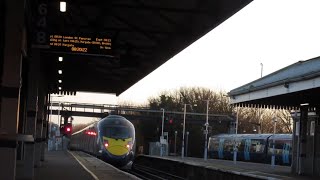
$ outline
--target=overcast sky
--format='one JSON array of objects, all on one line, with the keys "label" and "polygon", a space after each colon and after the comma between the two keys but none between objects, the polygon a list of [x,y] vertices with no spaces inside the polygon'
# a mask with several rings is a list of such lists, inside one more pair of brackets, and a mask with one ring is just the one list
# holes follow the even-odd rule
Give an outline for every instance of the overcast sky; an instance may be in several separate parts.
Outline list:
[{"label": "overcast sky", "polygon": [[320,25],[319,21],[320,17],[320,0],[255,0],[247,6],[177,55],[123,93],[118,97],[111,95],[95,95],[78,93],[78,97],[72,97],[65,100],[74,101],[107,104],[112,104],[123,101],[130,101],[138,104],[146,102],[149,97],[158,95],[162,91],[176,89],[182,86],[199,86],[206,87],[217,90],[229,91],[244,84],[260,78],[261,68],[261,62],[263,65],[263,75],[266,75],[301,60],[306,60],[320,55]]},{"label": "overcast sky", "polygon": [[156,95],[162,90],[169,89],[174,89],[183,86],[202,86],[214,89],[229,91],[253,80],[260,78],[261,68],[260,62],[263,64],[263,75],[269,74],[284,67],[301,60],[306,60],[320,55],[320,25],[319,21],[320,17],[320,0],[256,0],[247,6],[196,42],[191,45],[148,76],[120,95],[120,100],[131,100],[137,102],[144,102],[149,96]]}]

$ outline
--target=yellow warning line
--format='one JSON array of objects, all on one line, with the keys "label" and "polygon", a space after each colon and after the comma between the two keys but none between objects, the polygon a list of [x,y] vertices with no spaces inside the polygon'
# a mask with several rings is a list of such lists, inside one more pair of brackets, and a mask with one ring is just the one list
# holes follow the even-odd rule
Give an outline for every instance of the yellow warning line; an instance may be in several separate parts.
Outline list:
[{"label": "yellow warning line", "polygon": [[68,154],[69,152],[75,159],[75,161],[76,159],[78,163],[91,175],[95,180],[99,180],[99,178],[92,172],[87,168],[86,169],[85,165],[83,165],[80,161],[73,153],[68,150]]}]

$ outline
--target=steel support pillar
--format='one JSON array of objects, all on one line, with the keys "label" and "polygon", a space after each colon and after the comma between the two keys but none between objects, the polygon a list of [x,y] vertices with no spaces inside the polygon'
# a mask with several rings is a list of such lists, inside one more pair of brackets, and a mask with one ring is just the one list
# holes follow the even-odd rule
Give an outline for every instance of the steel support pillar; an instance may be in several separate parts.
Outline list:
[{"label": "steel support pillar", "polygon": [[17,147],[18,124],[19,118],[20,92],[21,69],[23,44],[25,36],[23,36],[24,26],[24,1],[18,0],[8,0],[0,2],[0,17],[0,29],[2,25],[0,44],[0,83],[1,81],[0,87],[1,91],[0,96],[0,163],[1,179],[12,180],[16,179],[16,169]]},{"label": "steel support pillar", "polygon": [[[38,74],[37,61],[39,58],[38,54],[35,50],[32,53],[32,59],[29,59],[28,85],[27,100],[27,118],[25,128],[25,133],[31,135],[35,138],[35,142],[36,140],[36,124],[38,112]],[[35,158],[35,143],[27,143],[26,142],[24,151],[25,155],[24,170],[23,174],[25,179],[33,179],[34,174]]]}]

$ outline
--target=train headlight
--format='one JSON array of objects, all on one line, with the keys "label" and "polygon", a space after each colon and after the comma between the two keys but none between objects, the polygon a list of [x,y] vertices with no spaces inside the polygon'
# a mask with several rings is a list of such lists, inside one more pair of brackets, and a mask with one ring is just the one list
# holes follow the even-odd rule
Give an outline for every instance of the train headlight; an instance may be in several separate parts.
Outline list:
[{"label": "train headlight", "polygon": [[126,146],[126,148],[131,149],[132,147],[132,142],[130,140]]},{"label": "train headlight", "polygon": [[107,140],[104,140],[104,147],[107,148],[108,148],[109,144]]}]

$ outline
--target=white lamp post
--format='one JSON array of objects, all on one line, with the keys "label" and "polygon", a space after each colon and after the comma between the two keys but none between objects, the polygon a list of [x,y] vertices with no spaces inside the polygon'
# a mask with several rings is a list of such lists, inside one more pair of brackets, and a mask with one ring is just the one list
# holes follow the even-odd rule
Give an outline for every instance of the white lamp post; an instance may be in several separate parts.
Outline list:
[{"label": "white lamp post", "polygon": [[186,106],[189,105],[192,109],[192,105],[190,104],[184,104],[184,115],[183,128],[183,132],[182,136],[183,134],[182,139],[182,148],[181,157],[184,158],[184,150],[185,148],[184,146],[185,142],[184,144],[185,138],[185,125],[186,111]]},{"label": "white lamp post", "polygon": [[263,63],[260,63],[261,69],[261,78],[263,74]]},{"label": "white lamp post", "polygon": [[206,126],[205,133],[205,142],[204,147],[205,145],[204,150],[204,160],[207,160],[207,152],[208,148],[207,144],[208,138],[208,128],[209,124],[208,120],[209,104],[209,100],[205,100],[207,103],[207,108],[206,106],[207,110],[206,115],[206,119],[205,128]]},{"label": "white lamp post", "polygon": [[186,110],[186,105],[188,104],[184,104],[184,114],[183,129],[182,142],[182,146],[181,157],[184,158],[184,143],[185,129],[185,124]]},{"label": "white lamp post", "polygon": [[187,134],[186,143],[186,158],[188,155],[188,143],[189,131],[187,131],[186,134]]},{"label": "white lamp post", "polygon": [[162,110],[162,130],[160,140],[161,147],[160,148],[160,156],[163,156],[163,146],[161,142],[161,139],[165,138],[164,137],[164,108],[159,109]]},{"label": "white lamp post", "polygon": [[174,151],[175,157],[176,155],[176,145],[177,133],[179,132],[175,131],[175,140]]},{"label": "white lamp post", "polygon": [[208,130],[209,124],[208,120],[209,110],[209,102],[214,100],[203,100],[206,101],[206,117],[205,130],[204,135],[205,133],[205,137],[204,152],[204,158],[205,162],[207,160],[208,144]]}]

